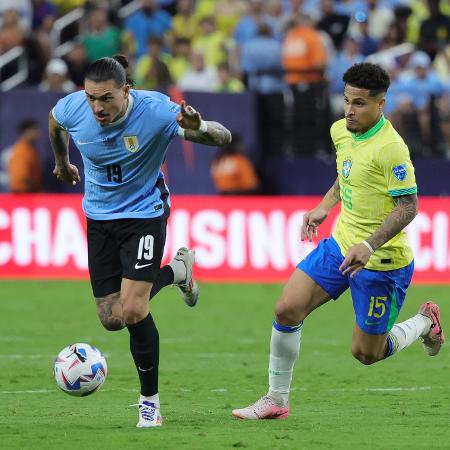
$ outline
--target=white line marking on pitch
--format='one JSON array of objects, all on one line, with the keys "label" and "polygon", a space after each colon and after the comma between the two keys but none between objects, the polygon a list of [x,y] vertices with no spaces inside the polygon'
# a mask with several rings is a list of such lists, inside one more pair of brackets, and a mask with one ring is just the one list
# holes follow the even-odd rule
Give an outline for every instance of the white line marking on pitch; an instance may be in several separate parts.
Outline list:
[{"label": "white line marking on pitch", "polygon": [[[417,386],[415,387],[399,387],[377,388],[371,388],[349,389],[344,388],[328,389],[327,392],[385,392],[426,391],[434,389],[444,389],[444,386]],[[56,388],[51,390],[45,389],[27,390],[5,391],[0,391],[0,395],[34,394],[38,394],[59,393],[60,391]],[[126,392],[137,392],[140,390],[133,388],[108,388],[100,390],[103,392],[111,392],[115,391]],[[216,393],[228,392],[228,389],[224,388],[218,388],[214,389],[210,389],[210,392],[218,392]],[[303,388],[294,388],[290,391],[312,391],[311,389]],[[178,391],[185,392],[191,392],[191,389],[181,388]]]}]

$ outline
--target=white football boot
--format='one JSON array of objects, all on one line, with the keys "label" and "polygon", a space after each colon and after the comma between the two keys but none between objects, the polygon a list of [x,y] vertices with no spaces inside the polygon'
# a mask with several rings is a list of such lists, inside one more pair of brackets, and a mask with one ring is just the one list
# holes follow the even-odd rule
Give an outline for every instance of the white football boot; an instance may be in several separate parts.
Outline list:
[{"label": "white football boot", "polygon": [[138,428],[143,428],[158,427],[162,426],[162,417],[160,412],[160,408],[155,405],[156,404],[145,400],[140,403],[136,405],[139,407],[139,420],[136,426]]},{"label": "white football boot", "polygon": [[179,261],[183,263],[186,269],[186,278],[182,281],[175,284],[177,286],[183,297],[184,301],[188,306],[193,307],[197,304],[198,300],[199,291],[198,286],[196,282],[193,278],[193,265],[195,261],[195,253],[194,251],[184,247],[178,248],[178,250],[174,258],[175,261]]}]

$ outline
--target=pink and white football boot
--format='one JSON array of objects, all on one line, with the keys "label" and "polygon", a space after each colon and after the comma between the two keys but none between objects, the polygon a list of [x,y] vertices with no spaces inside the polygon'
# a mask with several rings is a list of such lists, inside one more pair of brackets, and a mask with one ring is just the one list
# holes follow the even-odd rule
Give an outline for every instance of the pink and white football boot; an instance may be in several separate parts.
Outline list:
[{"label": "pink and white football boot", "polygon": [[232,414],[235,418],[251,420],[266,419],[284,419],[288,418],[289,414],[289,406],[279,406],[272,400],[270,396],[266,395],[260,399],[253,404],[241,409],[233,409]]},{"label": "pink and white football boot", "polygon": [[424,350],[429,356],[434,356],[438,354],[445,340],[445,336],[440,323],[440,311],[438,305],[430,301],[421,304],[418,312],[423,315],[431,319],[432,323],[429,332],[425,335],[419,338],[422,342]]}]

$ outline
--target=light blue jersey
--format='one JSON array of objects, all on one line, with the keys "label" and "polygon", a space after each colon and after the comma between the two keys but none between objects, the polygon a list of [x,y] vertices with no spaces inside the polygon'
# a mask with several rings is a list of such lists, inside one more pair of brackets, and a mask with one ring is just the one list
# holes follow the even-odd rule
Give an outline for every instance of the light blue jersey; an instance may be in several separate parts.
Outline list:
[{"label": "light blue jersey", "polygon": [[160,195],[168,194],[161,169],[169,143],[178,133],[179,127],[175,120],[180,108],[165,95],[157,92],[130,90],[128,108],[125,114],[118,121],[103,127],[96,121],[83,90],[70,94],[58,101],[52,111],[53,116],[60,125],[69,132],[83,159],[85,175],[85,193],[83,201],[83,210],[88,218],[96,220],[106,220],[126,218],[151,218],[161,216],[164,212],[164,205]]}]

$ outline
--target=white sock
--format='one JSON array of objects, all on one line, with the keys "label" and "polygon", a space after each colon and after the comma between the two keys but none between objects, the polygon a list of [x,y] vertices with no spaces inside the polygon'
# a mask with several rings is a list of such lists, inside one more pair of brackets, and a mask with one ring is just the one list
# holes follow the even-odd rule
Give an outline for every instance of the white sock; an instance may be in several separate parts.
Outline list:
[{"label": "white sock", "polygon": [[152,396],[146,396],[140,395],[139,400],[139,404],[140,404],[144,401],[146,401],[155,404],[156,407],[160,409],[159,393],[158,393]]},{"label": "white sock", "polygon": [[186,271],[186,267],[183,261],[173,259],[167,264],[172,268],[174,275],[174,280],[173,284],[177,284],[186,280],[187,273]]},{"label": "white sock", "polygon": [[269,370],[269,396],[280,406],[287,406],[294,364],[299,354],[302,323],[294,327],[283,326],[278,324],[274,321],[273,323],[270,347]]},{"label": "white sock", "polygon": [[392,348],[389,354],[390,355],[394,354],[409,346],[420,337],[428,333],[432,324],[431,319],[421,314],[418,314],[403,322],[394,325],[388,335],[388,339],[391,339]]}]

